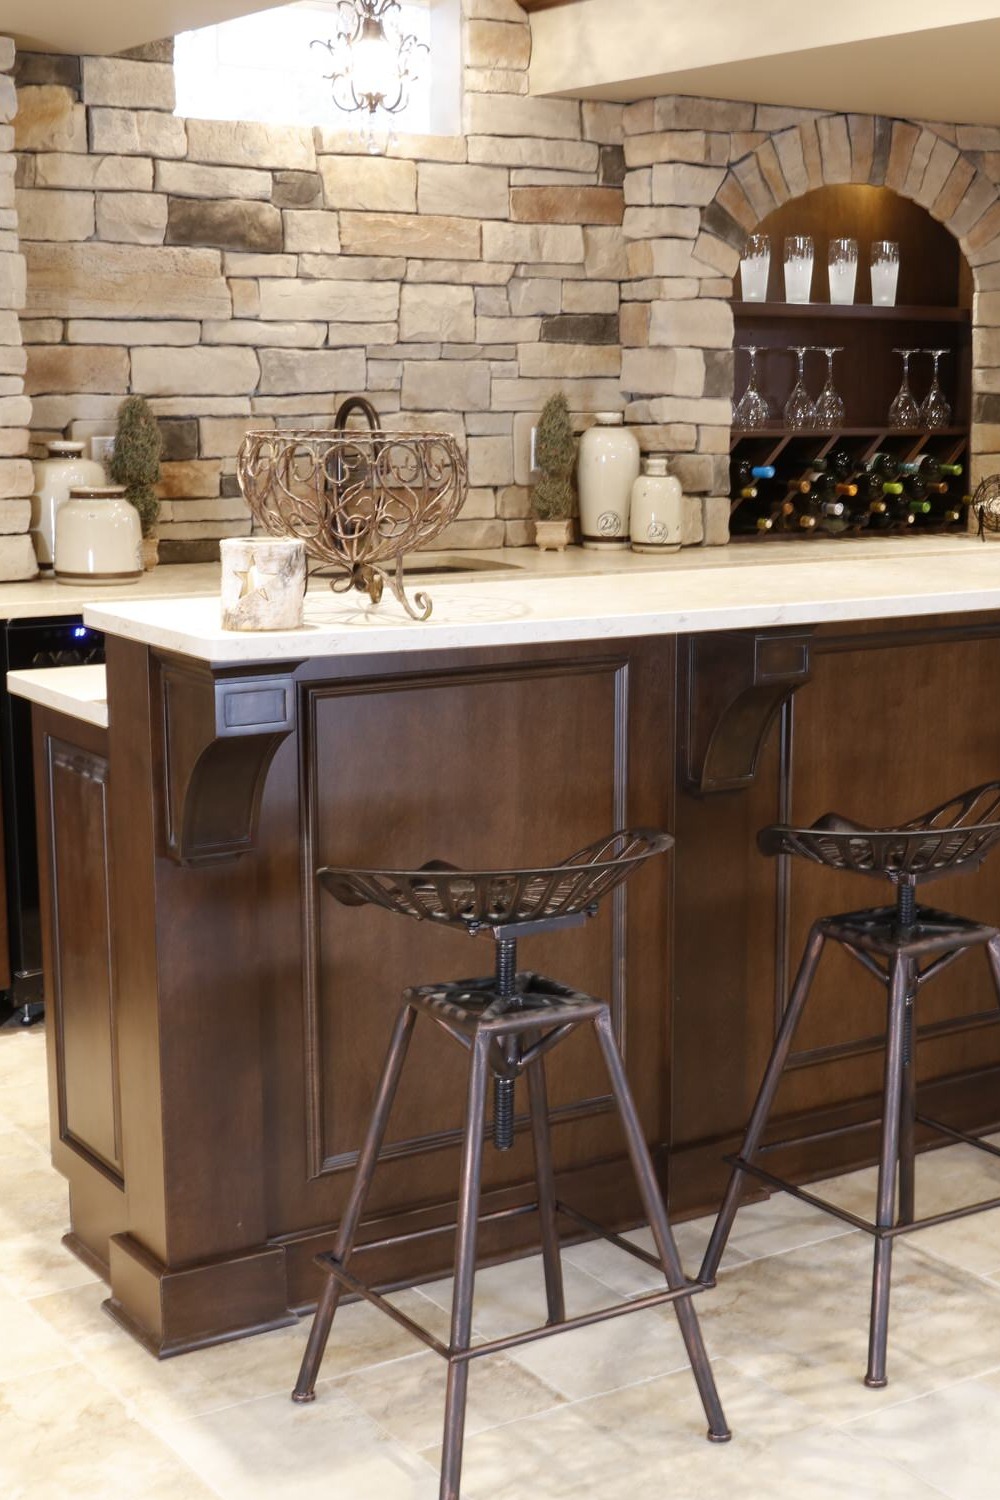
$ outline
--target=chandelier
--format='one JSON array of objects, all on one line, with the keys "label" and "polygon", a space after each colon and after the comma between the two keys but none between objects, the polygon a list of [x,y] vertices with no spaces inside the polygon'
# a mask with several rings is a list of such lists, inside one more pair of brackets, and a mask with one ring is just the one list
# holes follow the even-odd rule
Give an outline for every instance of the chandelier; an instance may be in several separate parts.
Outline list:
[{"label": "chandelier", "polygon": [[377,113],[395,114],[408,103],[410,83],[418,76],[417,57],[420,52],[429,52],[429,48],[414,35],[403,32],[400,23],[401,10],[398,0],[340,0],[337,10],[338,28],[336,36],[328,41],[314,41],[312,45],[327,48],[334,62],[334,71],[324,76],[331,82],[334,104],[347,113],[362,113],[370,151],[376,151],[374,128]]}]

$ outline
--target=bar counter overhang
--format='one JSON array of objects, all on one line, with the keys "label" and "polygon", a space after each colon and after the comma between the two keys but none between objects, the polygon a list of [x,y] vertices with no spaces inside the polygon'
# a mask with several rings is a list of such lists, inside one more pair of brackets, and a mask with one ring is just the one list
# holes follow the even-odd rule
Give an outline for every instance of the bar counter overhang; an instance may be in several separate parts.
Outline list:
[{"label": "bar counter overhang", "polygon": [[[810,820],[832,808],[885,825],[998,773],[1000,753],[1000,549],[963,539],[755,548],[671,559],[660,567],[585,574],[590,557],[539,572],[432,585],[434,616],[422,625],[355,595],[309,592],[303,631],[257,635],[222,633],[216,600],[100,604],[85,619],[108,634],[108,729],[36,703],[36,758],[45,876],[53,1159],[70,1181],[71,1245],[110,1280],[110,1312],[160,1356],[291,1321],[316,1299],[315,1253],[330,1248],[400,990],[476,970],[484,951],[448,933],[319,900],[314,871],[324,863],[420,865],[430,858],[502,866],[560,859],[616,826],[663,826],[678,839],[674,858],[644,872],[585,930],[535,940],[521,960],[607,998],[674,1217],[714,1208],[788,992],[790,962],[815,914],[857,905],[856,886],[830,870],[759,858],[754,834],[777,816]],[[781,1150],[781,1171],[802,1180],[875,1160],[883,1014],[881,988],[833,954],[780,1101],[782,1138],[838,1133]],[[394,1118],[357,1271],[384,1286],[431,1276],[450,1264],[451,1238],[431,1231],[453,1220],[460,1140],[456,1111],[465,1055],[414,1070]],[[919,1073],[930,1113],[972,1130],[1000,1121],[1000,1045],[995,1000],[980,966],[959,964],[932,989],[920,1016]],[[638,1218],[596,1053],[580,1038],[552,1071],[550,1094],[559,1195],[592,1218],[623,1226]],[[530,1198],[530,1143],[520,1108],[516,1149],[486,1156],[484,1210],[515,1209]],[[939,904],[995,922],[1000,878],[988,865],[970,880],[940,883]],[[534,1216],[511,1213],[483,1229],[484,1261],[535,1246]],[[389,1255],[376,1242],[404,1230],[415,1237]]]}]

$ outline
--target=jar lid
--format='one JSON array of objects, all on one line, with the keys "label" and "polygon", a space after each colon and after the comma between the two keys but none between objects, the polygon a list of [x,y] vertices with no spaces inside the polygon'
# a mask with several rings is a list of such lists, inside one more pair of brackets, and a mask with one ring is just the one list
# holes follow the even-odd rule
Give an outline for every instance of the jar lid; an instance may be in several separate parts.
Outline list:
[{"label": "jar lid", "polygon": [[624,418],[622,412],[595,412],[595,421],[597,425],[622,425]]},{"label": "jar lid", "polygon": [[125,486],[74,486],[70,488],[69,498],[76,498],[94,500],[115,499],[122,498],[126,493]]},{"label": "jar lid", "polygon": [[74,456],[84,453],[85,443],[80,441],[58,440],[45,442],[48,453],[59,456]]},{"label": "jar lid", "polygon": [[655,475],[664,475],[668,474],[669,455],[662,453],[651,453],[645,456],[644,463],[645,473]]}]

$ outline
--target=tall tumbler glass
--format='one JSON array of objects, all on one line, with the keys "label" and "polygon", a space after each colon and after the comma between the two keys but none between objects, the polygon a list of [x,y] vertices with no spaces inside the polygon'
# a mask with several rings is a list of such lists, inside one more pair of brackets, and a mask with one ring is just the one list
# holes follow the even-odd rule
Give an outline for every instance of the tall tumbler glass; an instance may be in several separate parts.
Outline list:
[{"label": "tall tumbler glass", "polygon": [[811,299],[811,289],[814,260],[814,244],[811,236],[791,236],[784,240],[784,278],[786,303],[808,303]]},{"label": "tall tumbler glass", "polygon": [[830,241],[828,258],[829,290],[830,303],[836,305],[850,305],[854,304],[858,262],[858,244],[854,238],[837,238]]},{"label": "tall tumbler glass", "polygon": [[900,262],[899,243],[890,241],[877,241],[872,243],[870,265],[872,303],[876,306],[895,306]]},{"label": "tall tumbler glass", "polygon": [[748,237],[740,265],[741,283],[743,300],[747,302],[761,302],[766,301],[770,268],[771,250],[769,237],[765,235],[755,234]]}]

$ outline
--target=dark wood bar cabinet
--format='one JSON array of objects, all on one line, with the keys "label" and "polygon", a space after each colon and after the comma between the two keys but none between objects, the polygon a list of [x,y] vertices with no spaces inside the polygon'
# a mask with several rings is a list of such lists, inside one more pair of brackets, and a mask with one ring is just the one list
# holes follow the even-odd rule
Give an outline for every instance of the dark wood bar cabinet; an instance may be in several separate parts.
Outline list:
[{"label": "dark wood bar cabinet", "polygon": [[[160,1357],[291,1321],[317,1298],[315,1253],[330,1249],[401,989],[478,965],[477,947],[463,961],[455,935],[318,900],[315,870],[323,864],[416,866],[435,856],[460,865],[545,863],[618,826],[660,827],[676,835],[676,853],[622,888],[588,928],[533,939],[521,961],[608,999],[641,1115],[675,1218],[713,1209],[785,1003],[790,962],[813,915],[851,900],[831,872],[758,857],[755,831],[780,816],[811,820],[833,806],[885,823],[996,774],[1000,741],[1000,622],[987,615],[600,642],[320,659],[239,669],[210,667],[114,637],[107,644],[110,729],[104,732],[36,706],[36,764],[42,846],[53,1157],[70,1182],[70,1245],[110,1281],[110,1312]],[[373,1240],[453,1219],[459,1148],[462,1056],[422,1055],[418,1036],[363,1237]],[[867,1119],[880,1086],[879,994],[835,955],[819,978],[838,1003],[818,1006],[780,1101],[784,1134]],[[549,1082],[559,1193],[593,1218],[627,1226],[640,1216],[595,1048],[583,1035],[560,1048]],[[1000,1118],[1000,1033],[985,974],[957,965],[931,994],[919,1065],[936,1114],[969,1128]],[[515,1149],[486,1159],[484,1210],[526,1202],[532,1193],[530,1136],[520,1105]],[[799,1179],[874,1159],[875,1130],[857,1130],[790,1151],[781,1168]],[[371,1278],[385,1285],[432,1276],[448,1262],[451,1245],[431,1237],[371,1258]],[[1000,862],[940,900],[985,920],[1000,906]],[[529,1217],[502,1220],[483,1235],[487,1260],[535,1247],[538,1225]]]}]

